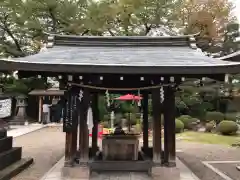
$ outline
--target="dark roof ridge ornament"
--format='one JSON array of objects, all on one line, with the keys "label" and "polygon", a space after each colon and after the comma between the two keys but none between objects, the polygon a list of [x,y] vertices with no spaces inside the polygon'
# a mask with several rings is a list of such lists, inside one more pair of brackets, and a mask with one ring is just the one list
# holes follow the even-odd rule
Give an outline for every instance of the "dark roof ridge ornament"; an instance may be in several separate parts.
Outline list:
[{"label": "dark roof ridge ornament", "polygon": [[52,48],[54,46],[55,36],[53,35],[48,35],[47,41],[46,48]]},{"label": "dark roof ridge ornament", "polygon": [[196,44],[196,39],[193,35],[192,37],[189,37],[189,44],[192,49],[196,50],[198,48]]},{"label": "dark roof ridge ornament", "polygon": [[91,36],[69,35],[64,35],[58,34],[44,33],[49,36],[48,37],[48,41],[47,46],[49,48],[53,47],[54,45],[59,46],[80,46],[84,47],[88,46],[111,47],[119,47],[134,46],[132,47],[141,46],[147,46],[151,47],[164,46],[180,46],[189,47],[189,45],[194,49],[196,49],[195,44],[195,38],[193,38],[199,34],[200,33],[190,35],[170,36],[115,36]]}]

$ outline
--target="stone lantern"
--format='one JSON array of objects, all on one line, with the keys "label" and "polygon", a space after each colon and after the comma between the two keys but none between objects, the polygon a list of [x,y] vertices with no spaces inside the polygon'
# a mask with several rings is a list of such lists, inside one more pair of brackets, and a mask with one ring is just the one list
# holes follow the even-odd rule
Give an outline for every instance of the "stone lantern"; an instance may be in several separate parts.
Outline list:
[{"label": "stone lantern", "polygon": [[20,95],[16,97],[17,102],[16,103],[16,108],[18,109],[17,114],[14,118],[14,122],[19,125],[28,124],[26,112],[27,103],[26,100],[28,98],[24,95]]}]

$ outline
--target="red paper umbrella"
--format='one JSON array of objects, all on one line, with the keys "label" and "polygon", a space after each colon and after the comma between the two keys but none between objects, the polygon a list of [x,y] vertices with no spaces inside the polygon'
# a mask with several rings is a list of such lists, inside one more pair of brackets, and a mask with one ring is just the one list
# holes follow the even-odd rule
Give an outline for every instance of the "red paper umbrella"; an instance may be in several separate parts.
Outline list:
[{"label": "red paper umbrella", "polygon": [[124,95],[114,99],[119,100],[126,100],[124,101],[132,100],[130,101],[134,100],[138,101],[142,99],[142,97],[129,94],[125,95]]}]

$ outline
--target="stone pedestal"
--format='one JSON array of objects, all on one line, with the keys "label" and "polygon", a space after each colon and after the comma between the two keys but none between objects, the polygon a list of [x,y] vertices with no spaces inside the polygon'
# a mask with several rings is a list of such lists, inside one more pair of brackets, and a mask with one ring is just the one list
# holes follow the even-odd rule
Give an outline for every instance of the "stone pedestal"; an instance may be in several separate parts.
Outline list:
[{"label": "stone pedestal", "polygon": [[3,120],[1,118],[0,120],[0,132],[3,131],[10,129],[9,128],[9,124]]},{"label": "stone pedestal", "polygon": [[160,167],[153,167],[152,170],[152,176],[153,180],[180,180],[180,170],[176,167],[164,167],[158,166]]},{"label": "stone pedestal", "polygon": [[13,147],[13,138],[7,136],[7,132],[5,129],[1,128],[0,129],[0,180],[3,180],[10,179],[22,171],[26,168],[31,164],[33,163],[33,159],[31,158],[23,158],[22,160],[22,148],[20,147]]},{"label": "stone pedestal", "polygon": [[66,167],[64,166],[62,169],[61,174],[62,172],[62,177],[70,179],[89,179],[90,175],[90,171],[88,166],[82,166]]},{"label": "stone pedestal", "polygon": [[103,137],[102,143],[103,153],[103,160],[134,160],[134,161],[138,160],[138,149],[139,143],[138,136],[132,135],[111,135]]}]

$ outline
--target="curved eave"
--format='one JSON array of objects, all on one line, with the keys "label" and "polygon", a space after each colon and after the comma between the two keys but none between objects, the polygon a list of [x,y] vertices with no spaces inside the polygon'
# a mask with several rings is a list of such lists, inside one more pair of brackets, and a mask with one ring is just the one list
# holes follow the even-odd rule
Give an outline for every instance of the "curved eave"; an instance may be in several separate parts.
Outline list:
[{"label": "curved eave", "polygon": [[212,64],[201,66],[187,66],[183,64],[182,66],[136,66],[114,65],[89,65],[67,64],[57,64],[35,63],[20,62],[5,60],[0,60],[0,71],[16,71],[14,70],[22,71],[45,72],[68,73],[80,73],[78,74],[85,73],[95,73],[102,74],[100,73],[117,74],[170,74],[168,75],[181,74],[197,75],[204,74],[234,74],[240,72],[240,62],[234,62],[225,64],[213,65]]},{"label": "curved eave", "polygon": [[226,61],[229,61],[240,62],[240,50],[238,51],[225,56],[218,58],[218,59]]}]

